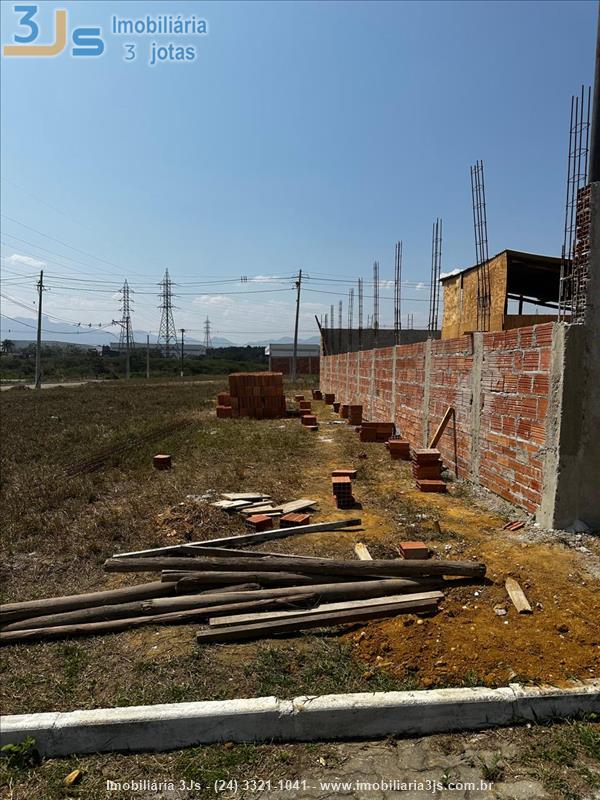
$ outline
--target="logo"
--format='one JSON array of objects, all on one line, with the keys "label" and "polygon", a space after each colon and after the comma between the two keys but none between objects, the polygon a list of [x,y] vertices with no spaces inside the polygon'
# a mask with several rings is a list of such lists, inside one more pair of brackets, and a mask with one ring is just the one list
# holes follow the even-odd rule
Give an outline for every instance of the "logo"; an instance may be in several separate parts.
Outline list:
[{"label": "logo", "polygon": [[[68,40],[68,22],[67,11],[63,9],[56,9],[54,15],[54,25],[53,42],[49,44],[35,44],[40,36],[40,25],[36,19],[38,12],[38,5],[16,5],[12,8],[19,17],[18,24],[26,31],[22,33],[15,33],[13,37],[14,44],[8,44],[4,46],[3,51],[4,56],[51,57],[56,56],[63,52],[67,46]],[[71,56],[99,56],[104,53],[105,45],[101,35],[101,27],[78,27],[73,30],[71,35],[72,43]]]}]

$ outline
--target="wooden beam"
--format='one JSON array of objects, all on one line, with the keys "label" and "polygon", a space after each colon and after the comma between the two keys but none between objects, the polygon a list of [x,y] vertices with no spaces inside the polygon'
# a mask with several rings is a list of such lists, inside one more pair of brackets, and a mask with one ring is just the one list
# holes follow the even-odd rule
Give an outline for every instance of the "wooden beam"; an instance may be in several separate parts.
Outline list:
[{"label": "wooden beam", "polygon": [[519,614],[528,613],[526,614],[532,613],[532,609],[519,583],[514,579],[510,577],[506,579],[505,586],[511,600]]},{"label": "wooden beam", "polygon": [[331,531],[354,527],[361,525],[361,518],[343,520],[333,521],[266,531],[257,533],[191,542],[184,545],[174,545],[131,552],[114,554],[113,558],[132,558],[149,557],[174,554],[190,546],[231,546],[235,547],[247,544],[254,544],[270,540],[306,533]]},{"label": "wooden beam", "polygon": [[200,631],[197,635],[197,640],[199,644],[219,642],[240,641],[268,637],[278,634],[294,632],[306,629],[366,621],[372,619],[383,618],[397,615],[401,613],[429,613],[437,610],[437,603],[433,600],[414,601],[410,606],[400,608],[395,604],[375,607],[300,616],[284,620],[273,620],[268,622],[211,629]]},{"label": "wooden beam", "polygon": [[105,560],[104,567],[108,572],[147,572],[171,569],[186,571],[221,571],[225,569],[242,572],[263,571],[288,571],[305,574],[372,576],[414,576],[449,575],[467,577],[484,577],[486,568],[485,563],[477,561],[458,561],[427,559],[417,560],[391,559],[364,561],[347,561],[328,559],[302,560],[291,558],[217,558],[213,557],[201,558],[151,557],[149,558],[113,558]]},{"label": "wooden beam", "polygon": [[446,411],[436,431],[429,444],[429,449],[437,448],[436,447],[442,436],[450,418],[455,417],[455,411],[453,407],[449,406]]},{"label": "wooden beam", "polygon": [[365,544],[360,542],[355,544],[354,551],[358,558],[363,561],[371,561],[372,557],[369,552]]},{"label": "wooden beam", "polygon": [[352,609],[368,608],[396,604],[400,608],[411,604],[416,600],[441,600],[444,595],[438,591],[428,592],[363,599],[320,604],[310,609],[296,609],[281,611],[270,610],[258,613],[226,615],[226,616],[209,617],[209,627],[214,628],[245,624],[251,624],[255,622],[269,621],[273,619],[288,619],[294,616],[311,616],[315,614]]}]

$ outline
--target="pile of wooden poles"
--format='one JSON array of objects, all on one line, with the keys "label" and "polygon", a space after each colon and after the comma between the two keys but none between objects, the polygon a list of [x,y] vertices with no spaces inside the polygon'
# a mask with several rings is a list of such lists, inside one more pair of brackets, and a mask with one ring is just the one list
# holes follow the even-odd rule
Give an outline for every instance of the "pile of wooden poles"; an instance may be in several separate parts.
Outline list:
[{"label": "pile of wooden poles", "polygon": [[113,555],[103,565],[108,572],[160,572],[162,580],[108,591],[0,605],[0,643],[6,644],[121,631],[142,626],[205,623],[206,627],[197,634],[198,642],[238,641],[307,629],[393,616],[403,613],[434,613],[448,583],[443,576],[476,579],[485,576],[484,563],[437,560],[339,560],[238,549],[250,544],[300,534],[350,528],[361,523],[354,519],[276,530]]}]

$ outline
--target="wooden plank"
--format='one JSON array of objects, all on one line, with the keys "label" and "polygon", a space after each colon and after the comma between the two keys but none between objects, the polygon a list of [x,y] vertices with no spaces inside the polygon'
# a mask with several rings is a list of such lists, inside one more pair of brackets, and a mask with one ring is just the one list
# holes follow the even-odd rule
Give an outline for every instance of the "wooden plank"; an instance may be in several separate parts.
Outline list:
[{"label": "wooden plank", "polygon": [[519,583],[514,578],[506,578],[505,587],[514,606],[520,614],[527,613],[532,613],[532,609]]},{"label": "wooden plank", "polygon": [[354,549],[355,553],[359,559],[365,561],[369,561],[373,559],[369,552],[365,544],[361,542],[355,544]]},{"label": "wooden plank", "polygon": [[270,500],[270,496],[257,492],[243,492],[241,493],[221,493],[221,495],[225,500],[234,501],[238,500],[247,501],[251,501]]},{"label": "wooden plank", "polygon": [[331,626],[366,621],[373,619],[395,616],[401,613],[428,613],[437,610],[437,602],[430,600],[413,601],[410,606],[400,607],[394,604],[375,607],[300,616],[283,620],[274,620],[267,622],[219,628],[211,628],[197,633],[197,640],[199,644],[218,642],[240,641],[252,639],[269,637],[278,634],[294,632],[306,629]]},{"label": "wooden plank", "polygon": [[394,576],[414,576],[447,575],[467,577],[484,577],[486,568],[484,562],[470,561],[457,561],[429,559],[395,559],[363,561],[347,561],[328,559],[303,560],[291,557],[274,558],[270,557],[262,558],[248,557],[228,558],[208,557],[202,558],[152,557],[150,558],[113,558],[105,560],[104,567],[108,572],[146,572],[173,569],[185,571],[219,571],[228,570],[244,572],[261,571],[288,571],[303,574]]},{"label": "wooden plank", "polygon": [[236,557],[240,556],[244,557],[253,556],[260,558],[269,557],[275,557],[279,558],[292,556],[295,558],[313,560],[318,559],[318,557],[313,556],[265,551],[255,551],[229,548],[213,547],[202,545],[184,545],[187,553],[188,549],[190,555],[205,556],[232,557]]},{"label": "wooden plank", "polygon": [[[0,633],[0,645],[12,644],[38,640],[52,640],[84,635],[118,632],[132,628],[154,625],[164,625],[187,624],[204,620],[213,612],[214,607],[200,607],[164,614],[158,614],[97,622],[33,628],[22,630],[10,630],[3,629]],[[301,602],[308,603],[314,600],[314,596],[309,594],[295,596],[291,598],[274,598],[249,602],[243,602],[224,604],[220,607],[223,611],[246,610],[269,607]]]},{"label": "wooden plank", "polygon": [[367,608],[379,606],[396,604],[400,607],[411,604],[416,600],[441,600],[444,595],[438,591],[380,597],[330,603],[323,603],[310,609],[297,609],[282,611],[265,611],[261,613],[241,614],[209,617],[210,628],[246,624],[274,619],[287,619],[293,616],[308,616],[314,614],[358,608]]},{"label": "wooden plank", "polygon": [[283,514],[291,513],[314,507],[318,505],[318,501],[304,498],[285,503],[281,506]]},{"label": "wooden plank", "polygon": [[450,419],[455,415],[455,411],[453,407],[449,406],[446,411],[429,445],[429,449],[437,448],[436,447],[442,436],[447,425]]},{"label": "wooden plank", "polygon": [[139,551],[113,554],[115,558],[149,557],[176,553],[190,546],[225,546],[232,545],[236,547],[247,544],[255,544],[265,541],[306,533],[331,531],[355,527],[361,525],[361,518],[354,518],[350,519],[340,520],[266,531],[259,533],[245,534],[214,539],[191,542],[184,545],[171,545]]},{"label": "wooden plank", "polygon": [[0,625],[29,617],[103,605],[120,604],[129,601],[141,600],[175,594],[175,588],[158,581],[132,586],[81,594],[56,597],[4,604],[0,606]]}]

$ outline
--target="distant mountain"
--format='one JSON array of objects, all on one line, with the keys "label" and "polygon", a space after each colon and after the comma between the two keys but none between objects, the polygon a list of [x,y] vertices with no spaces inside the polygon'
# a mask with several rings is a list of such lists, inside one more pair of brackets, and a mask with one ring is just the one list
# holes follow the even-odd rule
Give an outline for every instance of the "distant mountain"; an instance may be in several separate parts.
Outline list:
[{"label": "distant mountain", "polygon": [[[293,337],[282,337],[278,339],[271,339],[249,342],[248,344],[252,346],[267,346],[270,344],[293,344]],[[320,337],[316,335],[311,337],[303,339],[298,339],[299,344],[320,344]]]},{"label": "distant mountain", "polygon": [[[44,315],[42,322],[44,342],[51,344],[69,343],[84,346],[115,345],[119,340],[119,329],[115,327],[109,331],[105,329],[83,326],[78,326],[52,321]],[[36,328],[37,322],[35,318],[16,317],[14,321],[3,317],[0,320],[0,340],[7,339],[30,342],[36,340]],[[285,337],[276,340],[270,339],[237,344],[226,338],[217,336],[212,339],[213,348],[225,347],[248,346],[265,347],[272,343],[293,343],[293,338]],[[134,330],[134,340],[138,346],[145,344],[148,335],[151,344],[157,343],[157,335],[143,330]],[[318,335],[305,339],[299,339],[300,344],[315,344],[320,342]],[[202,344],[201,340],[185,336],[185,344]]]}]

